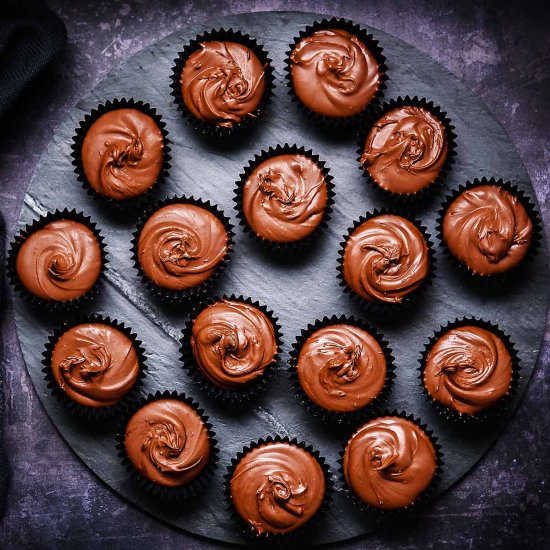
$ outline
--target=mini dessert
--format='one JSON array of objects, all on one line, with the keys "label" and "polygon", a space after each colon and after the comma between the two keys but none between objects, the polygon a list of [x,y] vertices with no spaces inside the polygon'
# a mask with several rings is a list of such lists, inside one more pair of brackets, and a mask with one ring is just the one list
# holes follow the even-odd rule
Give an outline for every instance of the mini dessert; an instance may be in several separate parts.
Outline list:
[{"label": "mini dessert", "polygon": [[375,419],[362,426],[350,439],[345,449],[342,464],[345,481],[356,496],[363,502],[373,507],[386,510],[404,508],[414,503],[417,499],[429,486],[437,470],[437,462],[436,451],[428,435],[415,422],[399,417],[388,416]]},{"label": "mini dessert", "polygon": [[72,327],[61,335],[54,346],[51,356],[51,368],[53,376],[61,390],[73,401],[83,406],[96,408],[116,405],[133,389],[139,374],[139,364],[138,355],[131,339],[119,330],[107,324],[99,323],[87,323]]},{"label": "mini dessert", "polygon": [[309,336],[302,346],[296,366],[301,387],[310,399],[319,406],[332,412],[353,412],[368,405],[381,393],[386,381],[386,361],[383,350],[375,338],[359,327],[347,324],[335,324],[318,329]]},{"label": "mini dessert", "polygon": [[16,270],[19,280],[28,292],[40,299],[52,302],[66,302],[80,298],[92,289],[100,275],[102,267],[102,257],[100,245],[92,230],[82,223],[68,219],[51,222],[31,234],[23,243],[17,254],[16,261]]},{"label": "mini dessert", "polygon": [[177,399],[166,398],[147,403],[132,416],[125,430],[124,447],[129,460],[140,474],[149,481],[167,487],[179,487],[192,481],[203,471],[208,463],[211,452],[211,444],[207,428],[198,412],[190,405]]},{"label": "mini dessert", "polygon": [[322,221],[324,216],[328,197],[327,186],[323,172],[316,162],[304,155],[298,154],[285,154],[272,157],[260,163],[248,177],[243,187],[242,206],[243,213],[252,231],[261,238],[279,243],[296,242],[312,234]]},{"label": "mini dessert", "polygon": [[437,179],[446,161],[448,152],[448,143],[445,126],[435,115],[426,108],[415,106],[401,106],[387,112],[375,122],[367,136],[360,162],[375,183],[385,190],[396,194],[407,195],[417,193],[431,184]]},{"label": "mini dessert", "polygon": [[319,115],[334,118],[350,117],[364,110],[371,102],[381,85],[379,65],[375,57],[358,37],[343,29],[335,28],[317,30],[312,34],[299,40],[292,50],[290,56],[290,72],[294,91],[299,100],[310,110]]},{"label": "mini dessert", "polygon": [[414,223],[400,216],[388,214],[381,214],[370,218],[358,226],[346,240],[343,257],[343,277],[349,288],[362,298],[370,302],[400,303],[415,290],[419,288],[429,275],[430,265],[428,246],[424,237]]},{"label": "mini dessert", "polygon": [[265,68],[255,53],[248,47],[241,43],[230,41],[207,41],[199,44],[199,48],[189,56],[183,68],[180,79],[182,99],[187,109],[198,119],[208,124],[220,127],[231,127],[242,122],[245,118],[255,116],[266,89]]},{"label": "mini dessert", "polygon": [[512,358],[503,341],[493,332],[478,326],[461,326],[452,329],[440,336],[429,351],[425,361],[422,378],[425,388],[432,399],[462,415],[474,415],[493,406],[509,391],[512,380]]},{"label": "mini dessert", "polygon": [[202,310],[193,322],[191,339],[190,343],[194,357],[201,373],[213,384],[224,389],[234,390],[253,381],[264,374],[265,369],[274,361],[278,352],[278,345],[274,326],[266,314],[256,307],[244,302],[225,299],[221,299]]},{"label": "mini dessert", "polygon": [[135,108],[122,108],[106,112],[93,123],[86,133],[82,142],[81,155],[82,167],[88,183],[96,192],[114,200],[121,200],[135,197],[144,193],[154,185],[162,170],[164,155],[164,139],[160,128],[151,116]]},{"label": "mini dessert", "polygon": [[255,534],[262,535],[289,533],[309,522],[319,509],[324,499],[326,487],[325,476],[322,467],[313,455],[295,444],[286,442],[273,442],[260,445],[246,453],[237,464],[230,480],[230,492],[232,502],[237,512]]},{"label": "mini dessert", "polygon": [[176,203],[162,207],[151,215],[142,228],[139,237],[137,248],[139,264],[145,275],[157,286],[173,291],[183,291],[196,287],[211,277],[228,252],[229,244],[228,232],[220,219],[213,213],[203,207],[188,203]]},{"label": "mini dessert", "polygon": [[526,256],[533,238],[533,224],[525,208],[515,195],[497,185],[488,184],[475,186],[463,191],[446,210],[443,220],[443,238],[450,252],[472,273],[483,276],[489,276],[505,272],[517,266]]}]

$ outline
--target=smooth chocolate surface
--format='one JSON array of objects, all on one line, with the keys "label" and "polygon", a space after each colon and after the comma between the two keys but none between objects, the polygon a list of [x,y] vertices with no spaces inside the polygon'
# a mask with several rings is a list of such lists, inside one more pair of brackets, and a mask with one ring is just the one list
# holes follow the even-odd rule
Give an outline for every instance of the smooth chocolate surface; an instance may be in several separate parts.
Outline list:
[{"label": "smooth chocolate surface", "polygon": [[397,215],[380,215],[369,219],[363,223],[348,237],[345,247],[343,265],[344,280],[352,290],[366,300],[375,302],[400,303],[408,295],[418,288],[428,276],[430,269],[428,246],[420,230],[409,220]]},{"label": "smooth chocolate surface", "polygon": [[223,127],[230,127],[241,122],[246,116],[253,116],[261,101],[265,90],[265,72],[261,62],[251,49],[240,43],[228,41],[201,42],[198,50],[191,54],[185,64],[180,78],[182,98],[186,106],[193,115],[206,123]]},{"label": "smooth chocolate surface", "polygon": [[448,147],[445,127],[435,115],[425,108],[414,106],[403,106],[390,111],[375,122],[367,137],[361,159],[361,164],[375,182],[383,189],[398,194],[413,194],[428,186],[436,180],[447,158]]},{"label": "smooth chocolate surface", "polygon": [[386,362],[383,351],[376,339],[363,329],[347,324],[338,324],[321,328],[309,336],[302,346],[296,366],[300,383],[305,392],[314,403],[328,410],[338,412],[351,412],[366,406],[376,398],[384,386],[386,375]]},{"label": "smooth chocolate surface", "polygon": [[142,228],[138,242],[138,256],[141,267],[146,276],[158,286],[176,291],[189,289],[202,283],[212,276],[216,268],[228,252],[228,235],[223,223],[218,217],[205,208],[191,204],[177,203],[160,208],[149,218]]},{"label": "smooth chocolate surface", "polygon": [[160,399],[145,405],[132,416],[126,428],[124,445],[128,457],[136,469],[147,479],[162,486],[173,487],[184,485],[197,477],[207,465],[211,450],[208,431],[200,416],[191,405],[176,399]]},{"label": "smooth chocolate surface", "polygon": [[245,182],[243,190],[242,208],[247,221],[254,232],[262,238],[277,242],[292,242],[308,237],[318,226],[323,218],[327,201],[327,187],[323,173],[318,165],[308,157],[298,154],[286,154],[269,158],[256,167]]},{"label": "smooth chocolate surface", "polygon": [[296,95],[310,110],[323,116],[339,118],[351,116],[360,112],[369,104],[380,86],[380,76],[378,64],[375,58],[362,41],[356,36],[343,29],[323,29],[315,32],[299,41],[291,52],[290,59],[291,76]]},{"label": "smooth chocolate surface", "polygon": [[464,326],[452,329],[441,336],[435,343],[427,355],[423,375],[423,381],[427,391],[433,399],[461,414],[472,415],[489,408],[497,403],[509,390],[512,378],[512,358],[504,343],[498,336],[486,329],[476,326]]},{"label": "smooth chocolate surface", "polygon": [[480,185],[463,191],[448,208],[443,218],[443,234],[444,240],[451,253],[473,273],[484,276],[488,276],[504,272],[518,265],[527,254],[533,235],[533,224],[525,208],[513,194],[496,185]]},{"label": "smooth chocolate surface", "polygon": [[109,325],[101,323],[87,323],[70,328],[59,337],[52,352],[51,367],[54,378],[61,389],[75,402],[88,407],[104,407],[116,404],[133,388],[139,373],[139,364],[137,352],[131,340],[121,331]]},{"label": "smooth chocolate surface", "polygon": [[203,309],[194,321],[192,329],[191,345],[195,359],[203,375],[216,385],[225,389],[235,389],[261,376],[274,359],[278,349],[274,326],[269,318],[258,308],[243,302],[223,299]]},{"label": "smooth chocolate surface", "polygon": [[409,506],[428,488],[436,471],[436,453],[433,445],[426,433],[414,423],[403,418],[390,416],[375,419],[362,426],[349,440],[343,458],[343,470],[346,482],[357,496],[364,502],[373,507],[383,509],[397,509]]},{"label": "smooth chocolate surface", "polygon": [[135,197],[144,193],[155,183],[162,169],[164,144],[162,132],[153,118],[137,109],[123,108],[110,111],[104,114],[93,123],[87,132],[82,143],[81,156],[84,172],[91,187],[97,192],[107,197],[117,200]]},{"label": "smooth chocolate surface", "polygon": [[49,301],[68,301],[82,297],[93,287],[100,275],[102,262],[100,246],[93,232],[83,224],[72,220],[59,220],[50,223],[30,235],[23,243],[17,255],[16,262],[17,275],[25,288],[36,297]]},{"label": "smooth chocolate surface", "polygon": [[306,523],[313,517],[320,507],[325,494],[325,480],[323,471],[317,460],[307,451],[293,444],[281,442],[263,444],[249,452],[237,464],[230,482],[231,498],[238,513],[258,535],[273,533],[285,533],[293,531]]}]

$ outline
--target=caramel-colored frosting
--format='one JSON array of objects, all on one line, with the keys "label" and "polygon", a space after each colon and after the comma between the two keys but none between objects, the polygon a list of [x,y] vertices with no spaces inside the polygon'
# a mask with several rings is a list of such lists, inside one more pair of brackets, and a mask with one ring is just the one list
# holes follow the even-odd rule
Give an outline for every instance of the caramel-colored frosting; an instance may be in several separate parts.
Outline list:
[{"label": "caramel-colored frosting", "polygon": [[319,166],[312,160],[304,155],[294,154],[286,154],[269,158],[256,167],[245,182],[243,190],[242,208],[247,221],[254,232],[262,238],[277,242],[291,242],[305,238],[315,230],[322,221],[327,201],[327,188],[324,176]]},{"label": "caramel-colored frosting", "polygon": [[443,237],[451,253],[472,272],[481,275],[490,275],[507,271],[520,263],[527,253],[533,237],[533,224],[526,210],[516,196],[496,185],[478,185],[464,191],[454,200],[445,213],[443,223]]},{"label": "caramel-colored frosting", "polygon": [[107,112],[101,116],[91,125],[83,140],[81,154],[82,164],[87,181],[95,191],[107,197],[117,200],[135,197],[145,192],[156,182],[162,169],[164,152],[164,139],[160,129],[153,118],[137,109],[123,108]]},{"label": "caramel-colored frosting", "polygon": [[386,375],[386,363],[383,351],[376,339],[363,329],[347,324],[339,324],[320,328],[308,337],[301,349],[296,367],[301,386],[310,399],[322,408],[337,412],[351,412],[366,406],[376,398],[384,386]]},{"label": "caramel-colored frosting", "polygon": [[390,416],[375,419],[362,426],[349,440],[343,458],[343,471],[347,484],[361,500],[371,506],[382,509],[391,509],[404,508],[411,504],[428,488],[435,474],[437,465],[435,449],[427,434],[416,424],[403,418]]},{"label": "caramel-colored frosting", "polygon": [[218,265],[228,253],[228,235],[223,223],[218,217],[208,210],[192,204],[179,203],[166,206],[158,210],[148,219],[140,233],[138,244],[138,256],[141,267],[146,276],[157,285],[174,291],[187,290],[200,284],[212,276]]},{"label": "caramel-colored frosting", "polygon": [[16,262],[17,275],[25,288],[36,297],[50,301],[68,301],[82,297],[93,287],[100,275],[102,264],[100,246],[93,232],[83,224],[72,220],[58,220],[50,223],[30,235],[23,243],[17,255]]},{"label": "caramel-colored frosting", "polygon": [[230,127],[241,122],[246,117],[253,116],[261,101],[265,90],[265,74],[263,65],[253,51],[245,45],[234,42],[211,41],[201,43],[199,49],[191,54],[185,64],[180,78],[182,98],[186,106],[195,117],[210,124],[222,127]]},{"label": "caramel-colored frosting", "polygon": [[128,457],[136,469],[147,479],[162,486],[175,487],[188,483],[197,477],[207,465],[211,451],[211,446],[207,429],[202,419],[193,407],[179,400],[166,398],[154,401],[145,405],[132,416],[126,428],[124,444]]},{"label": "caramel-colored frosting", "polygon": [[363,222],[348,238],[344,249],[343,268],[344,278],[349,287],[365,300],[394,303],[399,303],[408,295],[419,287],[429,274],[430,267],[428,246],[420,230],[410,220],[394,215],[380,215]]},{"label": "caramel-colored frosting", "polygon": [[296,96],[311,110],[326,117],[347,117],[359,113],[368,105],[380,87],[380,74],[377,61],[361,40],[347,31],[340,29],[318,30],[311,35],[300,40],[290,54],[290,67],[292,80]]},{"label": "caramel-colored frosting", "polygon": [[295,530],[309,521],[320,508],[325,492],[325,480],[322,468],[316,459],[307,451],[293,444],[281,442],[263,444],[249,452],[238,462],[230,481],[231,498],[238,513],[257,534],[272,533],[285,533]]},{"label": "caramel-colored frosting", "polygon": [[100,407],[111,406],[119,402],[134,386],[139,374],[139,364],[137,352],[130,338],[118,329],[104,323],[88,323],[72,327],[61,335],[54,346],[51,358],[51,368],[55,381],[68,397],[77,403],[89,407]]},{"label": "caramel-colored frosting", "polygon": [[361,157],[361,163],[376,183],[385,190],[400,194],[413,194],[424,188],[436,180],[447,158],[448,148],[445,128],[441,121],[427,109],[411,106],[404,106],[391,110],[375,122],[367,137],[363,153]]},{"label": "caramel-colored frosting", "polygon": [[258,308],[243,302],[223,299],[206,307],[194,320],[192,328],[191,345],[195,359],[202,374],[214,384],[225,389],[234,389],[255,379],[263,374],[267,366],[273,362],[278,350],[275,330],[269,318]]},{"label": "caramel-colored frosting", "polygon": [[504,343],[498,336],[486,329],[476,326],[463,326],[449,330],[437,340],[427,355],[423,376],[423,381],[427,391],[433,399],[462,414],[472,415],[491,407],[509,391],[512,378],[512,358]]}]

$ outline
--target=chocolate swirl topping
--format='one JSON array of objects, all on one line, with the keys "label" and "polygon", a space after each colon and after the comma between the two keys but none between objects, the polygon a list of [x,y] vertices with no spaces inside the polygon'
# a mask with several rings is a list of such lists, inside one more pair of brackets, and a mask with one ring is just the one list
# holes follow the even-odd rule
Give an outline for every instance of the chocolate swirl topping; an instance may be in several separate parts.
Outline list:
[{"label": "chocolate swirl topping", "polygon": [[383,214],[371,218],[364,222],[349,236],[345,245],[343,261],[343,275],[348,286],[365,300],[392,303],[399,303],[408,295],[419,287],[429,274],[430,267],[427,243],[419,229],[411,221],[396,215]]},{"label": "chocolate swirl topping", "polygon": [[300,40],[290,54],[290,66],[292,81],[296,95],[311,111],[327,117],[347,117],[358,113],[366,107],[377,92],[380,85],[380,76],[377,60],[358,37],[342,29],[318,30],[311,35]]},{"label": "chocolate swirl topping", "polygon": [[516,196],[496,185],[480,185],[464,191],[454,200],[445,213],[443,223],[443,237],[451,253],[474,273],[481,275],[490,275],[506,271],[518,265],[527,253],[533,237],[533,224],[526,210]]},{"label": "chocolate swirl topping", "polygon": [[199,44],[200,48],[191,54],[185,64],[180,78],[182,98],[186,106],[195,117],[210,124],[222,127],[230,127],[241,122],[246,116],[253,116],[261,101],[265,90],[265,73],[261,62],[251,49],[241,43],[226,41],[212,41]]},{"label": "chocolate swirl topping", "polygon": [[322,221],[327,201],[327,187],[323,173],[318,165],[307,156],[296,154],[286,154],[269,158],[256,167],[245,182],[243,190],[242,206],[247,222],[255,233],[262,238],[277,242],[292,242],[302,239],[312,233]]},{"label": "chocolate swirl topping", "polygon": [[285,533],[293,531],[306,523],[315,515],[322,503],[325,491],[325,482],[323,470],[315,458],[307,451],[295,445],[283,442],[275,442],[262,445],[248,452],[238,463],[230,480],[231,498],[238,513],[258,535],[269,533]]},{"label": "chocolate swirl topping", "polygon": [[386,372],[386,363],[383,351],[377,341],[366,331],[352,325],[341,324],[323,327],[311,334],[302,346],[296,366],[300,383],[305,392],[313,402],[326,409],[337,412],[349,412],[357,410],[369,404],[378,396],[385,384]]},{"label": "chocolate swirl topping", "polygon": [[217,386],[226,389],[234,389],[253,380],[262,375],[267,366],[272,363],[278,351],[278,347],[274,327],[270,320],[260,309],[243,302],[222,299],[204,309],[194,320],[192,328],[191,345],[195,359],[202,374]]},{"label": "chocolate swirl topping", "polygon": [[93,123],[87,132],[82,143],[81,157],[83,169],[90,186],[98,193],[116,200],[120,200],[135,197],[147,191],[157,181],[162,168],[164,152],[164,139],[160,129],[152,117],[137,109],[123,108],[110,111],[104,114]]},{"label": "chocolate swirl topping", "polygon": [[119,330],[106,324],[98,323],[76,325],[68,330],[59,337],[52,352],[51,363],[52,374],[59,387],[75,402],[88,407],[104,407],[116,404],[133,388],[139,373],[139,364],[137,352],[131,340]]},{"label": "chocolate swirl topping", "polygon": [[175,399],[160,399],[147,404],[137,411],[130,420],[126,428],[124,444],[128,457],[136,469],[146,478],[155,483],[169,487],[181,486],[196,478],[206,466],[210,455],[210,443],[207,429],[200,416],[190,405]]},{"label": "chocolate swirl topping", "polygon": [[428,488],[434,476],[437,466],[435,449],[428,436],[421,428],[411,421],[398,417],[382,417],[371,421],[359,429],[348,442],[343,458],[343,472],[347,483],[361,500],[371,506],[382,509],[394,509],[406,507],[414,502],[420,494]]},{"label": "chocolate swirl topping", "polygon": [[492,406],[508,392],[512,378],[512,358],[504,343],[498,336],[486,329],[476,326],[461,326],[448,331],[437,340],[427,355],[423,376],[423,381],[427,391],[433,399],[461,414],[473,415]]},{"label": "chocolate swirl topping", "polygon": [[192,204],[178,203],[163,207],[150,216],[140,233],[138,243],[138,255],[141,268],[147,277],[158,286],[177,291],[184,290],[197,286],[212,276],[216,268],[228,252],[228,237],[227,232],[221,220],[207,209]]},{"label": "chocolate swirl topping", "polygon": [[79,298],[91,289],[99,277],[101,269],[101,253],[99,244],[93,232],[83,224],[70,220],[58,220],[50,223],[30,235],[21,246],[16,259],[16,271],[21,282],[28,291],[39,298],[50,301],[67,301]]},{"label": "chocolate swirl topping", "polygon": [[363,153],[360,162],[379,186],[388,191],[401,194],[411,194],[419,191],[436,180],[447,158],[448,147],[445,127],[435,115],[423,107],[405,106],[391,110],[375,122],[367,137]]}]

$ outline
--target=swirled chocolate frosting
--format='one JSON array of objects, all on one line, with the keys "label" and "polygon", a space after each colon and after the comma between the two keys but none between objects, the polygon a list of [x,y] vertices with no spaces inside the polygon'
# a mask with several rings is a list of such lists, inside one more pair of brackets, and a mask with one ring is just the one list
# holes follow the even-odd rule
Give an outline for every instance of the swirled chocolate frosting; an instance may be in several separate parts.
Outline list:
[{"label": "swirled chocolate frosting", "polygon": [[54,346],[51,358],[51,368],[55,381],[68,397],[77,403],[89,407],[104,407],[116,404],[133,388],[139,373],[139,364],[137,352],[131,340],[121,331],[109,325],[101,323],[88,323],[72,327],[61,335]]},{"label": "swirled chocolate frosting", "polygon": [[421,190],[436,180],[447,158],[448,147],[445,127],[435,115],[423,107],[405,106],[391,110],[375,122],[367,137],[360,161],[364,168],[381,188],[394,193],[403,194],[412,194]]},{"label": "swirled chocolate frosting", "polygon": [[345,246],[343,262],[343,273],[345,281],[350,288],[365,300],[376,302],[400,303],[408,295],[419,287],[429,274],[430,267],[427,243],[419,229],[407,219],[394,215],[380,215],[363,222],[348,238]]},{"label": "swirled chocolate frosting", "polygon": [[314,403],[328,410],[338,412],[351,412],[366,406],[376,398],[384,386],[386,374],[386,363],[383,351],[374,337],[364,330],[352,325],[338,324],[320,328],[309,336],[301,348],[296,367],[300,383],[304,391]]},{"label": "swirled chocolate frosting", "polygon": [[142,476],[153,482],[166,487],[176,487],[188,483],[197,477],[207,465],[211,450],[211,446],[207,429],[202,419],[193,407],[179,400],[166,398],[154,401],[145,405],[134,414],[126,427],[124,445],[129,459]]},{"label": "swirled chocolate frosting", "polygon": [[461,414],[473,415],[492,406],[508,392],[512,378],[512,358],[503,341],[496,335],[490,331],[477,326],[463,326],[449,330],[437,340],[427,355],[423,376],[423,382],[430,396],[437,401]]},{"label": "swirled chocolate frosting", "polygon": [[191,345],[195,359],[202,374],[214,384],[225,389],[234,389],[259,377],[273,361],[278,351],[278,347],[274,327],[269,318],[258,308],[243,302],[223,299],[207,307],[195,318],[192,328]]},{"label": "swirled chocolate frosting", "polygon": [[16,262],[16,272],[23,286],[33,295],[46,301],[68,301],[82,297],[93,287],[100,275],[102,264],[100,246],[93,232],[83,224],[72,220],[61,220],[51,222],[33,233],[24,241],[17,255]]},{"label": "swirled chocolate frosting", "polygon": [[296,154],[284,154],[267,159],[254,169],[244,184],[242,204],[243,212],[249,225],[258,236],[276,242],[292,242],[305,238],[317,228],[323,218],[327,201],[327,188],[324,176],[318,165],[307,156]]},{"label": "swirled chocolate frosting", "polygon": [[230,480],[230,488],[232,501],[238,513],[256,534],[282,533],[291,532],[308,522],[320,508],[325,492],[325,480],[323,471],[317,460],[307,451],[295,445],[284,442],[275,442],[262,445],[248,452],[238,463]]},{"label": "swirled chocolate frosting", "polygon": [[516,196],[496,185],[479,185],[464,191],[454,200],[445,213],[443,221],[443,234],[444,240],[451,253],[473,273],[486,276],[507,271],[520,263],[527,253],[533,237],[533,224],[526,210]]},{"label": "swirled chocolate frosting", "polygon": [[347,117],[359,113],[368,105],[380,87],[380,74],[378,64],[374,56],[358,37],[342,29],[318,30],[311,35],[300,40],[290,54],[290,67],[293,86],[297,96],[311,111],[327,117]]},{"label": "swirled chocolate frosting", "polygon": [[187,290],[202,283],[212,276],[218,265],[228,253],[228,235],[223,223],[216,215],[204,208],[191,204],[180,203],[166,206],[156,211],[147,221],[141,231],[138,242],[138,254],[140,266],[147,277],[158,286],[176,291]]},{"label": "swirled chocolate frosting", "polygon": [[156,182],[162,169],[164,153],[164,139],[160,129],[152,117],[137,109],[123,108],[104,113],[91,125],[84,138],[81,151],[82,164],[87,181],[97,193],[116,200],[126,199],[138,196],[145,192]]},{"label": "swirled chocolate frosting", "polygon": [[357,496],[364,502],[373,507],[383,509],[393,509],[404,508],[411,504],[428,488],[435,474],[437,465],[435,449],[429,437],[421,428],[411,421],[398,417],[381,417],[367,423],[352,436],[347,445],[343,458],[343,471],[346,482]]},{"label": "swirled chocolate frosting", "polygon": [[253,116],[261,101],[265,90],[265,76],[264,67],[253,51],[245,45],[229,41],[213,41],[200,43],[198,50],[191,54],[185,64],[180,78],[182,98],[186,106],[195,117],[209,124],[224,127],[231,127],[249,116]]}]

